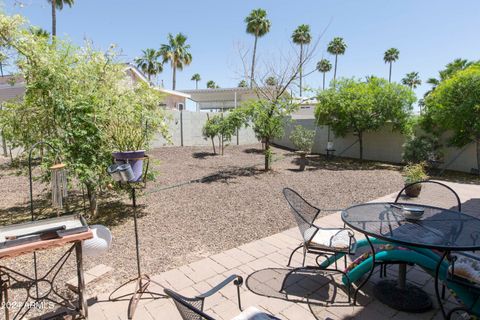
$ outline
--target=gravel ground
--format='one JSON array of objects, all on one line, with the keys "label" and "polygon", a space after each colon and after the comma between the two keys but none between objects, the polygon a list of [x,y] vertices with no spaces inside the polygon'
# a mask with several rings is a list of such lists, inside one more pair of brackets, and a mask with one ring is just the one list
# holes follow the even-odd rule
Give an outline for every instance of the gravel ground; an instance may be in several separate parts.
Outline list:
[{"label": "gravel ground", "polygon": [[[259,145],[227,147],[224,156],[212,156],[208,147],[167,147],[154,150],[150,153],[153,167],[158,173],[156,181],[149,184],[138,200],[140,216],[139,223],[143,272],[152,275],[284,230],[296,225],[281,192],[285,186],[293,187],[308,200],[322,208],[341,208],[371,200],[400,189],[403,182],[397,167],[378,163],[360,163],[353,161],[336,159],[328,162],[322,157],[312,156],[306,171],[302,172],[297,171],[296,157],[289,151],[275,149],[275,161],[272,172],[266,173],[262,171],[263,156]],[[100,206],[102,217],[97,220],[109,225],[114,236],[113,246],[107,254],[99,258],[86,258],[85,270],[101,263],[113,267],[116,271],[89,289],[96,292],[110,292],[115,286],[136,274],[132,211],[127,195],[103,200]],[[28,179],[24,176],[17,176],[5,164],[7,160],[0,157],[0,193],[0,218],[3,223],[8,223],[13,215],[28,212]],[[6,265],[18,270],[26,270],[31,264],[31,258],[26,256],[4,261]],[[51,250],[40,253],[40,266],[45,265],[60,254],[60,250]],[[69,262],[65,272],[59,275],[61,279],[71,278],[74,274],[73,264]],[[164,188],[204,177],[210,175],[215,177],[173,188]],[[36,193],[40,192],[42,187],[36,186]]]}]

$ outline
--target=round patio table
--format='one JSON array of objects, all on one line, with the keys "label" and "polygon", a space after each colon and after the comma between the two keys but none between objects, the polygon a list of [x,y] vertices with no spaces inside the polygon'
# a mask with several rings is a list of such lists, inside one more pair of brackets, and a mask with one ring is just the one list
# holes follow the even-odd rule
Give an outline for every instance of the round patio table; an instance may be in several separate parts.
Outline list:
[{"label": "round patio table", "polygon": [[[478,238],[478,232],[480,228],[480,219],[471,216],[457,211],[424,205],[395,203],[366,203],[364,204],[356,205],[342,211],[341,217],[345,224],[351,228],[364,234],[372,251],[372,266],[369,274],[356,290],[355,295],[370,278],[376,265],[381,262],[375,261],[375,249],[370,238],[376,238],[414,250],[418,248],[437,250],[443,253],[438,262],[435,272],[435,291],[438,302],[445,318],[446,315],[439,292],[438,283],[440,268],[443,261],[452,251],[471,251],[480,250],[480,242]],[[400,266],[399,282],[396,286],[392,286],[391,282],[381,281],[375,287],[374,293],[379,300],[393,308],[407,310],[411,312],[422,312],[431,307],[431,301],[427,294],[421,289],[410,284],[406,284],[405,277],[405,270]],[[413,207],[424,211],[423,215],[417,220],[404,218],[404,209]]]}]

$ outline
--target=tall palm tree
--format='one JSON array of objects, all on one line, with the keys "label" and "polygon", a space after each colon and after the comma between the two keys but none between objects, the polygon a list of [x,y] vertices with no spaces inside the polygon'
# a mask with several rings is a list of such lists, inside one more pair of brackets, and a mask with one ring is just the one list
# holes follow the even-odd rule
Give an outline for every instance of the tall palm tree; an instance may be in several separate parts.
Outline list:
[{"label": "tall palm tree", "polygon": [[299,75],[299,92],[300,98],[302,95],[302,85],[303,71],[302,73],[303,65],[303,46],[310,43],[311,41],[310,26],[305,24],[302,24],[296,28],[291,36],[293,43],[300,45],[300,52]]},{"label": "tall palm tree", "polygon": [[323,85],[322,89],[325,90],[325,77],[327,72],[331,71],[332,67],[332,65],[329,60],[325,59],[321,59],[317,64],[317,70],[322,73],[323,73]]},{"label": "tall palm tree", "polygon": [[201,81],[201,77],[200,74],[196,73],[192,76],[191,81],[195,81],[196,87],[197,90],[198,88],[198,82]]},{"label": "tall palm tree", "polygon": [[257,44],[258,38],[263,36],[269,32],[271,26],[271,22],[267,18],[267,12],[263,9],[253,9],[250,14],[244,20],[247,25],[246,30],[247,33],[254,35],[255,38],[254,45],[251,70],[250,86],[253,87],[254,79],[255,60],[256,56]]},{"label": "tall palm tree", "polygon": [[69,6],[70,8],[73,5],[75,0],[46,0],[51,4],[52,18],[52,37],[56,37],[56,10],[62,10],[65,4]]},{"label": "tall palm tree", "polygon": [[192,56],[189,51],[190,45],[186,44],[187,37],[181,33],[174,36],[169,33],[168,36],[168,44],[162,44],[160,49],[160,53],[163,57],[163,63],[170,61],[173,71],[172,88],[174,91],[176,87],[176,69],[183,70],[183,67],[190,64],[192,60]]},{"label": "tall palm tree", "polygon": [[398,60],[399,56],[399,50],[395,48],[389,48],[384,54],[384,58],[383,58],[385,63],[389,63],[389,82],[391,82],[392,66],[393,62],[395,62]]},{"label": "tall palm tree", "polygon": [[219,88],[219,87],[213,80],[209,80],[206,84],[206,87],[210,89],[212,89]]},{"label": "tall palm tree", "polygon": [[46,39],[50,37],[50,36],[49,32],[42,28],[38,27],[30,27],[29,30],[31,33],[37,37],[44,38]]},{"label": "tall palm tree", "polygon": [[408,72],[402,80],[402,84],[403,84],[410,87],[412,90],[417,88],[417,86],[421,85],[421,80],[419,77],[419,73],[417,72],[410,72],[409,74]]},{"label": "tall palm tree", "polygon": [[163,71],[163,64],[159,61],[160,53],[154,49],[149,48],[142,51],[143,55],[140,57],[135,59],[135,64],[143,73],[147,75],[148,81],[151,82],[151,76],[155,76]]},{"label": "tall palm tree", "polygon": [[239,89],[240,88],[248,87],[248,84],[246,80],[241,80],[238,85]]},{"label": "tall palm tree", "polygon": [[336,80],[337,69],[337,65],[338,55],[342,55],[345,53],[347,46],[343,38],[339,37],[335,37],[329,44],[327,48],[327,50],[330,54],[335,55],[334,76],[334,84]]}]

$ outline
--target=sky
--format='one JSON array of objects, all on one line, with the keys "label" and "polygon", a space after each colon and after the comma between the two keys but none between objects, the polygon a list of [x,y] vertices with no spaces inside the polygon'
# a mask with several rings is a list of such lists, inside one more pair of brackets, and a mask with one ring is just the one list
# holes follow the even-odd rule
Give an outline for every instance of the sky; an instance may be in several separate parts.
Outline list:
[{"label": "sky", "polygon": [[[273,63],[290,54],[295,47],[291,43],[290,38],[293,30],[300,24],[310,24],[313,39],[318,42],[314,55],[304,70],[313,70],[317,61],[323,58],[334,60],[326,51],[327,43],[336,36],[343,37],[348,46],[344,56],[339,57],[337,77],[363,77],[370,75],[388,78],[388,65],[383,62],[384,51],[392,47],[400,49],[400,58],[393,66],[392,80],[400,82],[406,73],[417,70],[423,82],[430,77],[436,77],[440,69],[455,58],[480,59],[480,0],[298,0],[294,1],[280,0],[193,0],[173,1],[151,0],[76,0],[72,9],[67,6],[57,14],[57,34],[81,45],[86,38],[100,50],[106,50],[113,42],[121,51],[120,60],[128,62],[141,55],[142,49],[151,48],[157,49],[166,41],[168,33],[183,33],[187,36],[193,58],[192,63],[177,74],[177,89],[194,89],[195,83],[189,79],[195,73],[200,73],[202,80],[198,86],[203,89],[208,80],[213,80],[221,87],[233,87],[237,85],[244,70],[240,52],[246,53],[250,62],[254,38],[245,32],[244,19],[252,9],[261,8],[265,9],[272,24],[270,32],[258,41],[258,65]],[[9,14],[20,13],[35,25],[51,31],[51,10],[47,0],[3,0],[3,10]],[[321,73],[314,72],[304,79],[304,84],[314,89],[321,87]],[[171,88],[171,67],[165,64],[164,72],[157,78],[167,88]],[[419,98],[429,89],[429,85],[424,83],[415,91]],[[332,72],[327,75],[327,82],[334,76]]]}]

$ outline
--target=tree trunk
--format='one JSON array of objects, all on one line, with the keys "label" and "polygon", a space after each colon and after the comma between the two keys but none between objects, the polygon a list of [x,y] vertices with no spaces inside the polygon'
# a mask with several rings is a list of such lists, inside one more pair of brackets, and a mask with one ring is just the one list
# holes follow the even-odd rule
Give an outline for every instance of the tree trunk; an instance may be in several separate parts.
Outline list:
[{"label": "tree trunk", "polygon": [[95,188],[92,186],[88,184],[86,186],[87,191],[87,195],[89,202],[89,208],[90,214],[92,217],[96,217],[98,212],[97,196]]},{"label": "tree trunk", "polygon": [[221,154],[223,157],[224,153],[224,138],[222,133],[221,138]]},{"label": "tree trunk", "polygon": [[477,162],[477,173],[480,177],[480,136],[478,137],[477,138],[476,144]]},{"label": "tree trunk", "polygon": [[326,74],[327,73],[323,72],[323,90],[325,90],[325,80]]},{"label": "tree trunk", "polygon": [[253,88],[254,76],[255,62],[256,52],[258,37],[258,33],[256,33],[255,36],[254,47],[252,61],[251,73],[250,84],[250,88]]},{"label": "tree trunk", "polygon": [[198,80],[196,80],[196,90],[198,90]]},{"label": "tree trunk", "polygon": [[51,2],[52,6],[52,38],[56,36],[56,0],[52,0]]},{"label": "tree trunk", "polygon": [[172,90],[175,90],[176,86],[176,65],[174,62],[173,67],[173,75],[172,86]]},{"label": "tree trunk", "polygon": [[358,132],[359,145],[360,155],[360,161],[363,161],[363,134],[362,132]]},{"label": "tree trunk", "polygon": [[215,138],[211,137],[211,140],[214,154],[216,154],[215,143],[214,144],[214,139]]},{"label": "tree trunk", "polygon": [[335,59],[334,72],[334,84],[336,80],[337,67],[337,63],[338,55],[335,55]]},{"label": "tree trunk", "polygon": [[2,79],[4,77],[3,68],[3,63],[0,62],[0,72]]},{"label": "tree trunk", "polygon": [[391,79],[392,67],[392,62],[390,62],[389,73],[389,83],[391,83]]},{"label": "tree trunk", "polygon": [[2,140],[2,145],[3,153],[4,157],[8,157],[8,153],[6,140],[3,134],[3,131],[2,133],[2,138],[1,136]]},{"label": "tree trunk", "polygon": [[271,153],[269,139],[265,139],[265,152],[264,150],[265,156],[265,160],[264,169],[265,171],[269,171],[270,169],[270,161],[271,156],[270,151]]},{"label": "tree trunk", "polygon": [[301,42],[300,47],[300,54],[299,77],[300,78],[299,81],[300,88],[299,91],[299,96],[302,97],[302,78],[303,56],[303,45]]}]

